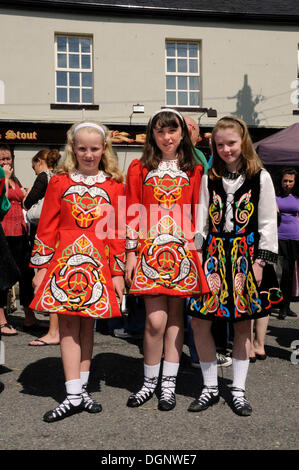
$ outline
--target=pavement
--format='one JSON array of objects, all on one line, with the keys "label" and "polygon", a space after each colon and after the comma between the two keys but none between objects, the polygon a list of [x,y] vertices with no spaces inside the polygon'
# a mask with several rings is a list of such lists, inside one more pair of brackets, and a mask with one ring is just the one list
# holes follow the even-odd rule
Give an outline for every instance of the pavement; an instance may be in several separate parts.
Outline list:
[{"label": "pavement", "polygon": [[[29,347],[28,342],[37,336],[22,331],[23,313],[20,309],[10,315],[9,320],[18,330],[18,336],[1,338],[5,347],[5,362],[0,367],[0,380],[5,386],[0,395],[0,450],[12,451],[19,450],[78,450],[95,451],[99,459],[107,449],[110,456],[117,451],[124,455],[129,450],[144,452],[184,451],[187,455],[208,450],[298,450],[299,330],[299,302],[291,303],[291,308],[298,314],[297,318],[289,317],[281,320],[271,314],[266,339],[267,360],[250,363],[246,389],[248,398],[253,408],[252,417],[240,417],[234,414],[228,404],[229,390],[232,380],[232,367],[218,368],[221,399],[218,404],[201,413],[187,413],[187,407],[197,394],[202,384],[201,370],[191,368],[188,346],[184,346],[177,384],[177,405],[171,412],[162,412],[157,409],[157,397],[155,396],[141,408],[132,409],[125,406],[128,396],[140,387],[143,375],[142,339],[121,339],[96,331],[89,391],[103,405],[103,412],[93,415],[84,412],[51,424],[43,422],[42,417],[45,412],[57,406],[65,397],[64,379],[59,346]],[[48,318],[37,314],[38,319]]]}]

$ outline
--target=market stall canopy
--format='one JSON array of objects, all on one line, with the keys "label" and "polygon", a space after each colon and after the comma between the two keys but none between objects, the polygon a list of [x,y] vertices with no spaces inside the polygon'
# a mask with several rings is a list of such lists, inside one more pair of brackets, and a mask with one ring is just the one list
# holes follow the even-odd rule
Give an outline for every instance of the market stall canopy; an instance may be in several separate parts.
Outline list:
[{"label": "market stall canopy", "polygon": [[258,142],[254,143],[255,148],[264,165],[296,166],[299,166],[299,122],[292,125]]}]

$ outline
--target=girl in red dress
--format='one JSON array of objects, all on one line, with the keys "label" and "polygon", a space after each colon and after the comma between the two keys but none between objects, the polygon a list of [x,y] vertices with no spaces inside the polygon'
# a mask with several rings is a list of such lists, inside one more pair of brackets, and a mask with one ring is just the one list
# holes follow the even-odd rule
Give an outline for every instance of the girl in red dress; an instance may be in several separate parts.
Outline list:
[{"label": "girl in red dress", "polygon": [[193,157],[193,150],[185,120],[176,110],[163,109],[153,115],[148,124],[146,141],[142,158],[132,162],[128,170],[126,186],[127,206],[127,228],[126,249],[127,253],[126,274],[126,281],[130,286],[130,294],[143,295],[145,300],[146,318],[144,341],[144,383],[141,389],[129,397],[127,404],[130,408],[140,406],[153,396],[158,380],[161,358],[164,350],[161,391],[158,408],[165,411],[171,410],[175,405],[175,387],[184,335],[183,310],[185,299],[196,292],[200,294],[207,293],[208,289],[197,253],[193,245],[195,209],[197,204],[203,166],[196,164]]},{"label": "girl in red dress", "polygon": [[91,398],[86,389],[92,356],[94,323],[95,319],[110,318],[120,316],[118,301],[122,300],[124,284],[123,276],[125,241],[117,214],[119,199],[124,196],[123,176],[117,167],[116,158],[112,150],[108,128],[93,122],[84,122],[72,126],[67,135],[66,153],[59,163],[57,174],[51,177],[46,193],[31,259],[31,266],[38,269],[34,279],[34,285],[36,294],[31,306],[34,310],[58,314],[59,320],[60,344],[66,383],[67,397],[59,406],[43,415],[46,422],[53,422],[83,410],[93,413],[101,411],[101,405]]}]

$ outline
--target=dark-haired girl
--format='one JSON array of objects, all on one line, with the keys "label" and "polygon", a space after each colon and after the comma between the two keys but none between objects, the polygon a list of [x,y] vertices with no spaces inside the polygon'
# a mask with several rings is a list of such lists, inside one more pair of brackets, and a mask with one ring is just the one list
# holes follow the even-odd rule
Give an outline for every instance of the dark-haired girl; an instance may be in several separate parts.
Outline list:
[{"label": "dark-haired girl", "polygon": [[128,407],[138,407],[151,398],[157,386],[162,355],[164,351],[161,390],[158,406],[159,410],[168,411],[176,405],[175,392],[176,381],[183,342],[183,310],[185,297],[190,297],[191,293],[204,294],[208,289],[197,253],[192,244],[194,233],[194,219],[202,173],[202,166],[195,163],[193,156],[193,148],[184,119],[177,111],[170,109],[162,109],[153,115],[148,124],[146,140],[141,160],[133,160],[128,170],[127,179],[127,232],[126,247],[127,253],[126,280],[130,287],[130,294],[144,296],[146,311],[146,322],[144,340],[144,383],[140,390],[130,396],[127,403]]}]

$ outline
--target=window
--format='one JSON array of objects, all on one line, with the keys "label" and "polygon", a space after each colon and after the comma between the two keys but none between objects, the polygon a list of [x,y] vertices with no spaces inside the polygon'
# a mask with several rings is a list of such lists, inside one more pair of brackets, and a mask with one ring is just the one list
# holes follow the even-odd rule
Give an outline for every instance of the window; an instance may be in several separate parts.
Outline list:
[{"label": "window", "polygon": [[297,55],[297,79],[292,81],[290,87],[290,88],[294,90],[295,91],[291,91],[290,102],[294,105],[293,114],[294,115],[299,115],[299,46],[298,44]]},{"label": "window", "polygon": [[200,106],[200,72],[199,49],[199,43],[193,42],[171,41],[167,41],[165,50],[166,54],[166,105],[180,107],[196,107]]},{"label": "window", "polygon": [[75,104],[89,104],[93,103],[93,75],[92,52],[92,39],[88,37],[57,35],[55,42],[56,72],[56,103]]}]

